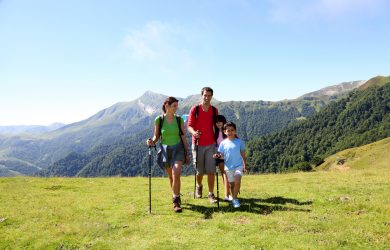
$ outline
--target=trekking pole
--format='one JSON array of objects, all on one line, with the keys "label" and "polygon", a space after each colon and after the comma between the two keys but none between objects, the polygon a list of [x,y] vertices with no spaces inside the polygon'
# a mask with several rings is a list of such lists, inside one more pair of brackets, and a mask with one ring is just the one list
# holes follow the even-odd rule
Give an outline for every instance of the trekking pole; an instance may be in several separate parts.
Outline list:
[{"label": "trekking pole", "polygon": [[194,197],[193,197],[195,200],[196,186],[196,182],[197,166],[198,150],[198,139],[195,139],[195,157],[194,162],[195,167],[194,182]]},{"label": "trekking pole", "polygon": [[218,175],[218,171],[216,168],[216,177],[217,191],[217,204],[218,210],[220,208],[219,199],[219,188]]},{"label": "trekking pole", "polygon": [[151,179],[152,171],[151,173],[152,161],[152,157],[151,150],[152,146],[148,146],[149,162],[149,174],[148,172],[149,178],[149,214],[151,214]]}]

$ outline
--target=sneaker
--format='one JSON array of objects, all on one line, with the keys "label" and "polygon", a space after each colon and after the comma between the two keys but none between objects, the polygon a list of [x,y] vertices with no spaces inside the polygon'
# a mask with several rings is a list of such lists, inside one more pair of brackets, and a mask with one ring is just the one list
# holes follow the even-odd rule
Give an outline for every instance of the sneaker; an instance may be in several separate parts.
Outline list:
[{"label": "sneaker", "polygon": [[173,210],[178,213],[181,212],[182,212],[181,203],[181,201],[180,196],[178,197],[173,198]]},{"label": "sneaker", "polygon": [[202,197],[202,193],[203,185],[198,186],[197,184],[196,189],[195,197],[197,198],[201,198]]},{"label": "sneaker", "polygon": [[238,199],[233,199],[232,202],[234,208],[239,208],[240,207],[240,203]]},{"label": "sneaker", "polygon": [[229,202],[233,200],[233,198],[230,194],[228,197],[224,197],[224,201],[225,201]]},{"label": "sneaker", "polygon": [[210,203],[216,203],[217,201],[217,199],[216,199],[214,194],[212,193],[211,192],[208,196]]}]

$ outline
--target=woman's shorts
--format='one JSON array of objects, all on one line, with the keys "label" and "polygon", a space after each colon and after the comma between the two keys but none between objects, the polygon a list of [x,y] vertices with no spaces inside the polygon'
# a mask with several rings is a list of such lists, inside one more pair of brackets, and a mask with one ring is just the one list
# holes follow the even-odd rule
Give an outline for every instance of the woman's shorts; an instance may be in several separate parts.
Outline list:
[{"label": "woman's shorts", "polygon": [[169,167],[173,166],[176,161],[180,161],[184,162],[185,160],[184,148],[182,143],[180,141],[180,143],[175,145],[169,146],[169,144],[166,148],[168,158],[166,163],[164,160],[164,165],[165,167]]}]

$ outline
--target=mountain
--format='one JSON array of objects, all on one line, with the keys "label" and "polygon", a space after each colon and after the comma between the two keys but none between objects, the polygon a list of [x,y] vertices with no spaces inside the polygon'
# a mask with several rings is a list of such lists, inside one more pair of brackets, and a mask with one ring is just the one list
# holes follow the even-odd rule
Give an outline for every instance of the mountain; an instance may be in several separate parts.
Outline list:
[{"label": "mountain", "polygon": [[[40,172],[40,174],[46,176],[81,176],[85,177],[118,175],[123,176],[147,175],[146,169],[148,162],[145,144],[145,138],[152,136],[152,124],[149,128],[131,136],[122,138],[108,145],[101,145],[81,154],[71,153],[64,158],[56,162],[47,169]],[[220,113],[225,115],[227,119],[235,122],[238,126],[238,133],[241,139],[248,140],[254,136],[265,135],[274,132],[308,117],[315,114],[319,110],[327,105],[331,100],[320,100],[315,97],[310,100],[288,100],[280,102],[266,102],[262,101],[242,102],[224,102],[214,101],[214,103],[219,109]],[[194,95],[183,99],[179,99],[180,109],[177,113],[182,114],[187,113],[192,105],[200,101],[200,95]],[[154,175],[160,175],[164,174],[153,164]],[[192,167],[187,167],[183,169],[183,174],[188,174],[193,172]]]},{"label": "mountain", "polygon": [[331,103],[317,114],[304,121],[290,126],[274,134],[254,139],[248,143],[248,162],[255,172],[276,172],[285,171],[294,167],[308,166],[309,162],[315,165],[321,163],[323,158],[342,150],[367,144],[390,136],[390,82],[383,84],[374,84],[366,88],[360,88],[349,93],[347,97]]},{"label": "mountain", "polygon": [[48,132],[53,131],[62,127],[66,125],[65,124],[59,123],[54,123],[48,126],[36,125],[27,125],[7,126],[0,126],[0,134],[8,135],[25,134],[40,134]]},{"label": "mountain", "polygon": [[[12,136],[8,135],[0,135],[0,166],[3,170],[0,174],[5,175],[24,174],[30,175],[33,171],[37,172],[48,167],[57,161],[65,157],[71,153],[82,154],[100,145],[109,145],[115,143],[123,138],[127,138],[147,131],[150,132],[155,115],[161,112],[162,103],[167,96],[148,91],[134,101],[118,103],[101,111],[87,119],[79,122],[67,125],[53,131],[41,134],[28,135],[20,134]],[[187,99],[179,98],[184,103],[188,103],[188,105],[193,105],[194,96],[191,96]],[[4,174],[6,169],[10,171],[6,174]]]},{"label": "mountain", "polygon": [[[42,170],[49,169],[58,175],[67,175],[73,171],[82,176],[117,175],[141,175],[140,165],[145,163],[145,157],[133,156],[133,151],[144,155],[144,139],[151,136],[154,119],[156,115],[161,113],[161,106],[167,96],[148,91],[134,101],[118,103],[101,111],[85,120],[64,126],[56,130],[38,135],[30,135],[0,136],[0,167],[11,172],[7,174],[29,174]],[[239,136],[246,141],[255,136],[266,135],[277,131],[289,125],[305,119],[315,114],[333,100],[325,100],[313,97],[309,100],[286,100],[279,102],[254,101],[250,102],[220,102],[214,98],[213,103],[228,120],[235,121],[238,125]],[[186,114],[192,105],[200,101],[200,93],[183,98],[178,98],[180,108],[177,114]],[[66,168],[76,167],[71,171],[59,174],[60,165]],[[64,166],[68,161],[77,161],[79,165]],[[125,170],[120,170],[120,164],[132,165]],[[56,166],[57,170],[52,170]]]},{"label": "mountain", "polygon": [[375,76],[377,77],[372,78],[364,83],[364,84],[358,87],[361,89],[366,89],[370,87],[377,86],[382,86],[387,83],[390,82],[390,76],[384,77],[386,76]]},{"label": "mountain", "polygon": [[361,86],[367,82],[366,80],[362,80],[358,81],[344,82],[343,83],[323,88],[317,91],[311,92],[304,95],[298,98],[299,99],[304,99],[309,100],[312,98],[325,99],[336,99],[338,96],[347,94],[350,91]]}]

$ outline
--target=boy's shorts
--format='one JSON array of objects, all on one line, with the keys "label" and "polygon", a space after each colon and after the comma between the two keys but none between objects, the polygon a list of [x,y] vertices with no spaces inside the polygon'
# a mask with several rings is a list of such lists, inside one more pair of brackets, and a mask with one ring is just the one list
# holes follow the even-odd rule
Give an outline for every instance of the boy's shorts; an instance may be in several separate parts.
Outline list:
[{"label": "boy's shorts", "polygon": [[197,154],[197,161],[196,165],[197,171],[197,175],[202,175],[211,173],[215,173],[216,170],[215,165],[215,160],[212,155],[216,153],[215,145],[213,144],[212,144],[208,146],[198,146],[198,151],[197,153],[193,145],[192,149],[194,164],[195,166],[195,158]]},{"label": "boy's shorts", "polygon": [[230,182],[234,182],[234,177],[237,176],[242,177],[243,175],[243,166],[240,166],[234,169],[229,170],[225,165],[225,169],[224,169],[229,183]]}]

